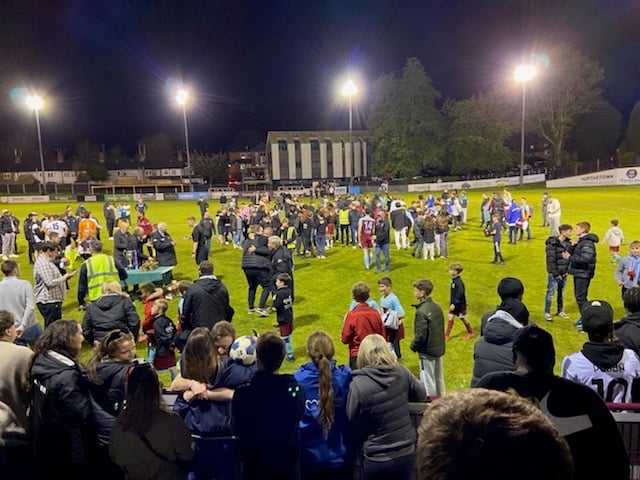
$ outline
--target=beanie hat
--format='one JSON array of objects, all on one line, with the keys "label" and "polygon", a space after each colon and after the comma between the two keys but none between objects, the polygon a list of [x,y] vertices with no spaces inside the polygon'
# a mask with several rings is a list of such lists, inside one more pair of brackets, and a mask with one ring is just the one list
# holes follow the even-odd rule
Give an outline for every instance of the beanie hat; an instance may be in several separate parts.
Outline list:
[{"label": "beanie hat", "polygon": [[613,309],[609,303],[603,300],[596,300],[590,302],[583,310],[581,315],[582,323],[582,327],[585,332],[606,335],[613,329]]},{"label": "beanie hat", "polygon": [[522,283],[519,279],[512,277],[505,277],[498,283],[497,291],[501,299],[503,300],[507,298],[517,298],[524,293],[524,287]]}]

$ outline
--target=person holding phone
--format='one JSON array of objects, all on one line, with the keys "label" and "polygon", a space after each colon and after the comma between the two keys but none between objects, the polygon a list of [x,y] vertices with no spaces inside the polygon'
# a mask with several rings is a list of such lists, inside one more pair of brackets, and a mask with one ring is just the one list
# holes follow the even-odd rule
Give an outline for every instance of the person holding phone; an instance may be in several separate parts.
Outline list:
[{"label": "person holding phone", "polygon": [[42,249],[42,254],[38,256],[34,264],[33,272],[35,285],[34,290],[36,304],[44,320],[45,328],[55,321],[62,317],[62,304],[66,297],[66,292],[65,283],[67,279],[72,277],[76,272],[75,270],[64,274],[61,273],[55,263],[58,252],[58,246],[51,242],[44,242]]}]

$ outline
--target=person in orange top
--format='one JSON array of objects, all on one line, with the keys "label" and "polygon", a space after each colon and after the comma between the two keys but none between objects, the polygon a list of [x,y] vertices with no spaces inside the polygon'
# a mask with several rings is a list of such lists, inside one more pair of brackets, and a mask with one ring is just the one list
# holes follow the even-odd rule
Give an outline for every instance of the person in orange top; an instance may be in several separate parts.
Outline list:
[{"label": "person in orange top", "polygon": [[[97,222],[91,218],[90,212],[86,212],[84,218],[81,219],[78,224],[78,238],[84,239],[87,238],[97,238]],[[86,237],[85,232],[90,232]]]}]

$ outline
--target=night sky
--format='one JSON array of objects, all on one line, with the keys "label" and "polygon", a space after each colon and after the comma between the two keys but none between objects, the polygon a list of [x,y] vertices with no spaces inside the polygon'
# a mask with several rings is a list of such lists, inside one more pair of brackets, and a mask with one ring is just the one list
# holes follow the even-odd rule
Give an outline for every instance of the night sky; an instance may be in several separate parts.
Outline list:
[{"label": "night sky", "polygon": [[148,133],[167,132],[177,146],[183,143],[182,115],[169,93],[172,78],[181,81],[195,92],[195,103],[187,110],[192,148],[208,151],[227,148],[230,144],[264,141],[268,130],[348,129],[347,106],[337,93],[340,78],[352,70],[360,79],[362,92],[354,104],[354,129],[365,128],[368,88],[381,73],[400,72],[407,58],[417,56],[443,97],[462,98],[505,82],[521,59],[558,41],[566,41],[600,63],[605,70],[605,97],[627,117],[635,102],[640,100],[640,1],[632,0],[285,0],[169,1],[111,0],[107,1],[3,0],[0,4],[0,143],[16,135],[34,134],[34,118],[20,102],[10,99],[20,87],[42,91],[48,106],[41,113],[44,147],[65,146],[71,148],[82,138],[110,146],[118,143],[131,154],[138,139]]}]

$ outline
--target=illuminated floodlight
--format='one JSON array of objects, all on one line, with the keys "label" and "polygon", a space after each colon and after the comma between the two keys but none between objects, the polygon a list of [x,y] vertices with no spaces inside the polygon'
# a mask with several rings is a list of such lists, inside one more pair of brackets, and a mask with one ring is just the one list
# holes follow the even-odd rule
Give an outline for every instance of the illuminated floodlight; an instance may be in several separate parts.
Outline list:
[{"label": "illuminated floodlight", "polygon": [[537,73],[537,69],[532,65],[521,65],[515,68],[515,80],[518,82],[526,82],[534,78]]},{"label": "illuminated floodlight", "polygon": [[189,98],[189,93],[186,89],[180,88],[177,92],[175,97],[176,101],[179,105],[184,106]]},{"label": "illuminated floodlight", "polygon": [[37,95],[31,95],[26,98],[26,104],[28,108],[32,110],[37,112],[39,110],[43,107],[43,101],[41,97]]},{"label": "illuminated floodlight", "polygon": [[345,82],[341,92],[344,96],[351,98],[354,95],[358,93],[358,88],[354,82],[350,79]]}]

